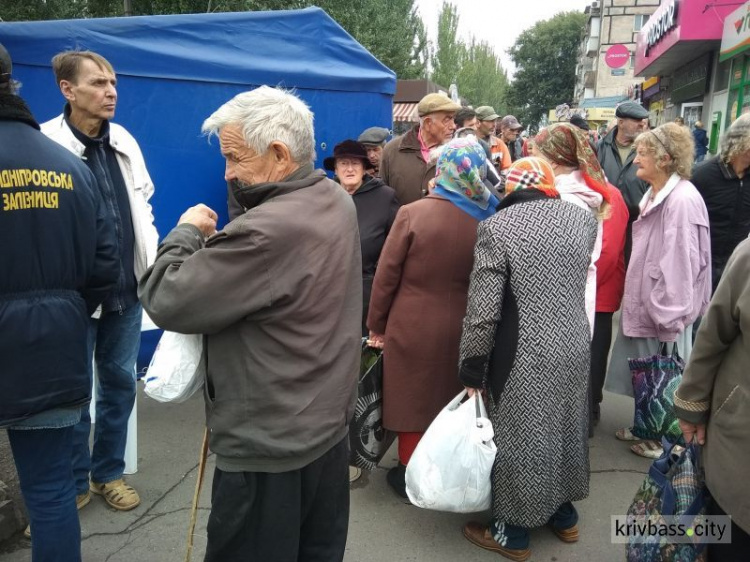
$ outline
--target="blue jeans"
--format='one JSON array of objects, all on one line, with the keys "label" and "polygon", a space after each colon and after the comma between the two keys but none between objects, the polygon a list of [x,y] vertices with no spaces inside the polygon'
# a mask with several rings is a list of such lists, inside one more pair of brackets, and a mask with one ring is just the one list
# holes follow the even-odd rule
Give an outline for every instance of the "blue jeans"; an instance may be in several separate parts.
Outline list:
[{"label": "blue jeans", "polygon": [[98,320],[92,319],[89,331],[89,348],[93,350],[97,373],[96,418],[93,448],[89,453],[89,440],[91,424],[89,411],[86,407],[82,412],[81,420],[75,427],[73,447],[73,470],[77,494],[85,493],[89,488],[89,473],[93,482],[106,483],[122,478],[124,468],[124,457],[128,420],[134,404],[136,392],[135,368],[140,342],[142,310],[140,303],[120,312],[105,312]]},{"label": "blue jeans", "polygon": [[19,478],[21,490],[29,516],[32,533],[32,562],[81,562],[80,525],[75,500],[76,494],[71,466],[74,426],[55,429],[8,429],[8,436]]}]

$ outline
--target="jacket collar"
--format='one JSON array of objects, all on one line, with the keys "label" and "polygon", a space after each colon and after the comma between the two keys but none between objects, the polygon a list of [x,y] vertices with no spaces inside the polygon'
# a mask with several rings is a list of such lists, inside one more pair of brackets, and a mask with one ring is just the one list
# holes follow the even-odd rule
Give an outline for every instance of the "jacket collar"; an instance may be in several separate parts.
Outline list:
[{"label": "jacket collar", "polygon": [[411,130],[404,134],[399,148],[400,151],[412,151],[421,152],[421,144],[418,136],[419,132],[419,125],[415,125]]},{"label": "jacket collar", "polygon": [[527,188],[514,191],[504,197],[498,206],[497,211],[507,208],[511,206],[528,202],[551,199],[559,199],[559,196],[551,197],[540,190],[533,188]]},{"label": "jacket collar", "polygon": [[10,94],[0,94],[0,120],[10,120],[23,122],[39,130],[39,126],[23,99],[16,95]]},{"label": "jacket collar", "polygon": [[[719,168],[723,176],[727,180],[738,180],[739,178],[735,172],[732,166],[724,162],[720,157],[721,156],[716,156],[719,166]],[[745,174],[747,176],[747,169]]]},{"label": "jacket collar", "polygon": [[656,195],[652,205],[648,209],[644,211],[653,191],[651,186],[644,195],[639,205],[641,212],[641,216],[645,216],[652,213],[654,209],[658,207],[671,193],[682,179],[682,178],[675,173],[674,172],[665,185]]},{"label": "jacket collar", "polygon": [[372,191],[372,190],[385,184],[382,179],[375,177],[366,174],[363,178],[363,184],[357,191],[353,193],[354,196]]},{"label": "jacket collar", "polygon": [[284,195],[313,185],[328,177],[323,170],[314,170],[311,162],[302,166],[290,175],[279,182],[271,182],[239,187],[232,182],[232,190],[236,199],[246,211],[250,210],[275,197]]},{"label": "jacket collar", "polygon": [[[86,147],[75,135],[66,121],[64,113],[62,113],[49,122],[45,124],[45,133],[54,138],[59,143],[66,147],[80,157],[84,155]],[[109,129],[109,145],[117,152],[127,156],[127,150],[125,146],[126,141],[125,136],[120,134],[122,129],[115,124],[110,124]]]}]

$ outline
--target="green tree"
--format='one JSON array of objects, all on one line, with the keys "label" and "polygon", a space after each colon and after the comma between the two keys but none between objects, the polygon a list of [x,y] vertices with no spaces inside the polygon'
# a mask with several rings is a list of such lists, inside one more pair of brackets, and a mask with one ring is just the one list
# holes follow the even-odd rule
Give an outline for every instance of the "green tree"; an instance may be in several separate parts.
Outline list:
[{"label": "green tree", "polygon": [[437,39],[437,45],[431,59],[432,67],[431,79],[438,84],[447,88],[453,83],[457,83],[460,71],[465,63],[467,56],[467,50],[465,45],[457,36],[459,21],[457,9],[452,3],[444,1],[438,18]]},{"label": "green tree", "polygon": [[506,105],[505,98],[508,85],[507,74],[503,68],[500,60],[490,45],[484,41],[479,42],[472,38],[466,50],[466,55],[458,76],[459,94],[476,106],[481,105],[490,105],[501,115],[506,115]]},{"label": "green tree", "polygon": [[586,16],[581,12],[562,12],[547,20],[542,21],[521,33],[515,43],[508,51],[517,69],[514,79],[510,86],[507,99],[512,111],[524,123],[534,130],[548,110],[571,99],[574,88],[578,48],[585,28]]}]

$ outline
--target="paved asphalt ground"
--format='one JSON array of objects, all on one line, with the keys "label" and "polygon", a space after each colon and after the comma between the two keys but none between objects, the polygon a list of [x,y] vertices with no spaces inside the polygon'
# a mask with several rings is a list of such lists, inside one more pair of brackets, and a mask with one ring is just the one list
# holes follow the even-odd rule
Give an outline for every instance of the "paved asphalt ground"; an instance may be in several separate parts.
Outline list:
[{"label": "paved asphalt ground", "polygon": [[[204,422],[202,398],[199,394],[182,405],[159,404],[141,394],[139,396],[139,472],[128,479],[141,495],[142,504],[130,513],[112,511],[97,495],[81,512],[83,560],[87,562],[178,562],[184,560],[190,508],[196,482],[198,458]],[[386,470],[397,463],[395,446],[385,458],[382,467],[352,484],[350,524],[345,562],[464,562],[504,560],[497,555],[474,546],[463,538],[460,527],[473,516],[425,511],[401,502],[389,489],[385,480]],[[581,541],[572,545],[563,544],[546,528],[534,530],[531,536],[532,560],[550,562],[611,562],[624,560],[624,546],[612,544],[610,538],[610,515],[625,513],[650,464],[630,452],[627,444],[615,440],[613,431],[632,422],[632,400],[607,393],[603,407],[603,418],[591,442],[591,493],[588,499],[577,504],[580,515]],[[202,562],[205,546],[205,527],[210,505],[210,488],[214,460],[210,457],[205,486],[201,497],[193,560]],[[31,560],[29,542],[19,537],[10,550],[0,555],[0,562],[27,562]],[[487,515],[479,514],[473,518],[485,519]]]}]

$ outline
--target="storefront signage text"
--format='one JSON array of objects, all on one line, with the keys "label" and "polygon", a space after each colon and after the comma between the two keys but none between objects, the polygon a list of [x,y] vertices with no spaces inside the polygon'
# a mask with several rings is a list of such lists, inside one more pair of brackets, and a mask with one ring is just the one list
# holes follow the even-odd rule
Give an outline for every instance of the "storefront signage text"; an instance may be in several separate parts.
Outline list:
[{"label": "storefront signage text", "polygon": [[677,0],[672,0],[667,4],[663,4],[664,8],[660,15],[659,14],[655,21],[647,30],[647,43],[645,51],[647,57],[650,50],[655,45],[671,30],[677,25],[677,11],[678,4]]}]

